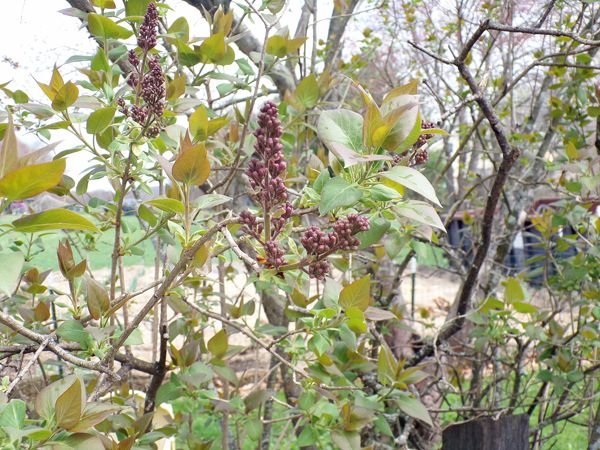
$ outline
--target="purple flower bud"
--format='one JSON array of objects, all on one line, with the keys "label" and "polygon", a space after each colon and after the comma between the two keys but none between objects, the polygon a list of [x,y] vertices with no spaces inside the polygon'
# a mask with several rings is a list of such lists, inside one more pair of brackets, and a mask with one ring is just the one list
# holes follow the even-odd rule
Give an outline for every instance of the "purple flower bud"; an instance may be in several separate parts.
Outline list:
[{"label": "purple flower bud", "polygon": [[160,117],[164,113],[166,91],[165,84],[165,79],[158,58],[149,58],[148,65],[150,70],[144,77],[142,81],[142,88],[141,95],[149,109],[155,116]]},{"label": "purple flower bud", "polygon": [[130,64],[136,68],[139,68],[140,61],[136,53],[132,48],[128,53],[128,60]]},{"label": "purple flower bud", "polygon": [[138,38],[138,46],[144,50],[147,51],[155,47],[157,43],[158,22],[158,11],[155,3],[149,3],[143,22],[139,29]]},{"label": "purple flower bud", "polygon": [[276,241],[271,240],[266,242],[264,246],[267,264],[273,267],[277,268],[285,264],[283,257],[285,253],[283,249],[279,245]]},{"label": "purple flower bud", "polygon": [[329,264],[325,259],[320,261],[316,261],[309,265],[308,269],[308,273],[310,278],[314,278],[320,280],[324,280],[327,275],[329,274],[330,270]]}]

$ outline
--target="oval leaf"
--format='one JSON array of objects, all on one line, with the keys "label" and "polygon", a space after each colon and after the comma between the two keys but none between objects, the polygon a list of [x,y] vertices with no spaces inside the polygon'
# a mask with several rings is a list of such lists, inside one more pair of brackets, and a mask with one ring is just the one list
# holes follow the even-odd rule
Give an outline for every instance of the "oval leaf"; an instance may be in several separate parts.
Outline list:
[{"label": "oval leaf", "polygon": [[87,133],[92,134],[97,134],[102,132],[110,125],[115,114],[116,108],[112,107],[105,107],[92,112],[88,118],[86,125],[86,129]]},{"label": "oval leaf", "polygon": [[353,205],[361,199],[362,193],[355,184],[351,184],[342,178],[340,177],[334,177],[326,182],[323,188],[321,196],[321,202],[319,206],[319,211],[321,215],[326,214],[332,210],[339,207],[349,207]]},{"label": "oval leaf", "polygon": [[84,217],[72,211],[62,208],[58,208],[45,211],[41,213],[26,216],[12,222],[16,231],[25,232],[38,232],[43,231],[65,229],[97,232],[99,231],[93,223]]},{"label": "oval leaf", "polygon": [[371,299],[370,292],[370,275],[361,278],[346,286],[342,290],[340,294],[339,301],[340,305],[347,309],[351,307],[355,307],[364,312],[368,307]]},{"label": "oval leaf", "polygon": [[185,208],[182,202],[178,200],[169,198],[158,198],[144,202],[144,204],[153,206],[162,211],[169,213],[178,214],[182,214],[185,212]]},{"label": "oval leaf", "polygon": [[95,36],[104,39],[106,38],[123,39],[129,38],[133,33],[132,31],[117,24],[108,18],[104,16],[94,13],[90,13],[88,16],[88,27],[90,32]]},{"label": "oval leaf", "polygon": [[0,196],[6,197],[10,201],[24,199],[32,197],[48,190],[58,185],[65,169],[66,162],[63,158],[47,163],[39,164],[23,167],[15,170],[9,173],[0,180]]},{"label": "oval leaf", "polygon": [[399,184],[419,194],[437,205],[441,207],[440,203],[433,187],[426,177],[416,170],[405,166],[396,166],[381,174],[381,176]]}]

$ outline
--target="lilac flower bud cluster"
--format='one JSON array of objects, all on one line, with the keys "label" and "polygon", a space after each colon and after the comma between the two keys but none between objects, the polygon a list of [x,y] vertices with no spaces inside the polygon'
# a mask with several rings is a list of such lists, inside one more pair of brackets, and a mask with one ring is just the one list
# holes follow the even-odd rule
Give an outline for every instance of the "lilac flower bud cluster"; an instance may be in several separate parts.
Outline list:
[{"label": "lilac flower bud cluster", "polygon": [[271,267],[277,268],[285,264],[284,257],[285,252],[277,242],[273,240],[268,240],[264,245],[266,260],[267,265]]},{"label": "lilac flower bud cluster", "polygon": [[250,162],[246,172],[255,196],[265,210],[269,210],[275,206],[287,201],[287,191],[281,176],[287,167],[283,154],[283,146],[280,141],[283,130],[278,115],[277,106],[269,100],[261,109],[258,118],[258,127],[254,134],[256,138],[254,158]]},{"label": "lilac flower bud cluster", "polygon": [[[413,146],[414,154],[410,161],[410,165],[420,165],[426,163],[428,159],[428,153],[426,149],[422,148],[434,135],[428,133],[420,135],[417,141]],[[428,129],[435,128],[434,124],[430,122],[423,122],[421,126],[422,129]]]},{"label": "lilac flower bud cluster", "polygon": [[288,195],[282,176],[287,167],[283,154],[283,146],[280,141],[283,131],[278,115],[278,108],[273,102],[269,101],[262,106],[258,118],[258,127],[254,134],[256,141],[254,147],[255,151],[246,171],[253,192],[253,196],[261,206],[269,222],[269,232],[262,236],[265,227],[263,223],[259,223],[255,215],[246,211],[241,213],[242,231],[252,236],[263,244],[267,266],[278,268],[284,264],[284,250],[274,239],[279,235],[293,214],[293,206],[287,201]]},{"label": "lilac flower bud cluster", "polygon": [[308,270],[309,277],[312,278],[323,281],[330,272],[330,268],[329,263],[325,260],[321,260],[313,263],[309,265]]},{"label": "lilac flower bud cluster", "polygon": [[285,226],[285,225],[291,217],[293,212],[293,207],[289,202],[285,202],[282,206],[281,210],[275,213],[271,218],[272,230],[271,229],[272,237],[276,237],[282,230]]},{"label": "lilac flower bud cluster", "polygon": [[334,223],[333,228],[338,238],[338,248],[342,250],[357,250],[360,242],[354,235],[359,232],[369,230],[369,223],[367,218],[352,213],[345,218],[340,218]]},{"label": "lilac flower bud cluster", "polygon": [[145,51],[147,51],[155,47],[157,43],[157,36],[159,20],[158,11],[155,3],[149,3],[143,22],[139,29],[137,45]]},{"label": "lilac flower bud cluster", "polygon": [[[408,162],[408,166],[412,166],[424,164],[428,159],[428,154],[427,149],[422,148],[434,135],[428,133],[420,135],[418,139],[412,147],[412,153]],[[392,166],[402,164],[404,160],[408,157],[409,151],[407,150],[399,154],[397,153],[393,154]],[[435,128],[434,124],[430,122],[422,122],[421,127],[423,129],[428,129]]]},{"label": "lilac flower bud cluster", "polygon": [[315,259],[308,267],[309,277],[321,280],[329,273],[329,265],[324,258],[330,254],[337,250],[356,250],[360,243],[358,239],[355,235],[362,231],[367,231],[369,228],[369,223],[366,217],[355,214],[351,214],[346,217],[338,219],[333,225],[333,232],[325,232],[318,227],[314,226],[309,227],[303,234],[301,238],[301,243],[306,250],[308,255]]},{"label": "lilac flower bud cluster", "polygon": [[303,234],[301,238],[301,242],[309,255],[317,256],[317,257],[334,251],[338,242],[338,235],[334,232],[327,233],[316,226],[310,226]]},{"label": "lilac flower bud cluster", "polygon": [[148,111],[158,117],[162,116],[164,111],[166,91],[165,84],[165,78],[158,58],[150,58],[148,62],[149,72],[143,77],[142,82],[141,96],[145,102]]},{"label": "lilac flower bud cluster", "polygon": [[256,239],[260,241],[262,232],[264,227],[262,223],[258,223],[255,215],[248,211],[244,211],[240,213],[240,218],[243,232],[250,235]]},{"label": "lilac flower bud cluster", "polygon": [[[133,68],[127,79],[127,84],[133,88],[135,95],[135,100],[131,107],[127,106],[123,98],[117,99],[117,104],[121,113],[144,127],[144,134],[148,137],[156,137],[162,128],[161,121],[166,103],[166,93],[165,78],[158,57],[147,57],[147,70],[135,50],[129,50],[128,59]],[[145,61],[149,50],[156,46],[158,19],[158,13],[155,3],[150,3],[139,31],[138,44],[143,51]]]}]

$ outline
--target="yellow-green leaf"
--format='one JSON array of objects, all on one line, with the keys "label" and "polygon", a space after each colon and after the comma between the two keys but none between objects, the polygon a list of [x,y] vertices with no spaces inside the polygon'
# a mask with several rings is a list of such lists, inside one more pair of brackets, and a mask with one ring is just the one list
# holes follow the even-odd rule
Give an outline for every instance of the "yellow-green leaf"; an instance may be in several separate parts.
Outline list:
[{"label": "yellow-green leaf", "polygon": [[208,134],[208,117],[207,112],[204,106],[201,106],[193,112],[189,118],[189,126],[191,134],[194,140],[199,141],[205,140]]},{"label": "yellow-green leaf", "polygon": [[60,208],[48,210],[40,213],[25,216],[12,222],[12,224],[16,231],[23,232],[36,232],[63,229],[88,231],[97,232],[99,231],[93,223],[84,217],[72,211]]},{"label": "yellow-green leaf", "polygon": [[361,311],[365,311],[369,305],[371,300],[370,291],[370,275],[366,275],[343,288],[340,294],[339,303],[346,309],[353,307],[357,308]]},{"label": "yellow-green leaf", "polygon": [[364,334],[367,330],[367,325],[365,320],[365,316],[362,310],[355,306],[351,306],[346,309],[345,313],[348,320],[347,324],[350,329],[357,334]]},{"label": "yellow-green leaf", "polygon": [[87,133],[91,134],[95,134],[103,132],[111,123],[116,111],[116,107],[106,107],[97,110],[91,113],[86,123],[86,129]]},{"label": "yellow-green leaf", "polygon": [[144,202],[144,204],[153,206],[162,211],[175,214],[182,214],[186,211],[182,202],[178,200],[170,198],[158,198]]},{"label": "yellow-green leaf", "polygon": [[295,94],[295,98],[305,109],[309,109],[315,107],[318,101],[320,93],[319,86],[316,78],[314,74],[311,74],[301,80],[296,89]]},{"label": "yellow-green leaf", "polygon": [[283,36],[279,35],[274,35],[269,37],[267,41],[266,48],[266,52],[271,55],[281,58],[285,57],[287,53],[287,38]]},{"label": "yellow-green leaf", "polygon": [[0,179],[7,173],[13,170],[13,168],[17,165],[18,159],[18,152],[16,136],[12,119],[12,115],[8,113],[8,121],[2,142],[2,145],[0,149]]},{"label": "yellow-green leaf", "polygon": [[76,102],[78,97],[79,92],[77,87],[73,82],[68,82],[57,92],[52,101],[52,108],[58,111],[63,111],[65,110]]},{"label": "yellow-green leaf", "polygon": [[217,358],[222,358],[226,353],[228,348],[228,344],[227,335],[224,329],[223,329],[218,332],[208,341],[207,346],[208,350]]},{"label": "yellow-green leaf", "polygon": [[177,74],[172,81],[169,82],[166,93],[166,97],[168,101],[173,101],[177,99],[182,96],[185,92],[186,84],[186,79],[185,75],[181,75]]},{"label": "yellow-green leaf", "polygon": [[111,9],[115,9],[116,7],[114,0],[92,0],[92,4],[100,8]]},{"label": "yellow-green leaf", "polygon": [[75,377],[72,384],[63,392],[57,397],[55,404],[55,417],[57,426],[66,430],[70,429],[78,424],[85,405],[85,391],[82,383],[79,377]]},{"label": "yellow-green leaf", "polygon": [[46,163],[27,166],[12,171],[5,175],[0,181],[0,195],[6,198],[10,201],[24,199],[32,197],[48,190],[58,185],[65,169],[66,162],[63,158]]},{"label": "yellow-green leaf", "polygon": [[188,134],[181,143],[181,150],[173,165],[172,172],[173,176],[176,180],[184,183],[188,185],[201,185],[207,180],[210,173],[210,165],[208,160],[206,148],[203,144],[192,145]]},{"label": "yellow-green leaf", "polygon": [[225,41],[225,35],[221,32],[217,32],[204,40],[200,46],[199,49],[201,60],[203,62],[208,62],[215,63],[222,59],[226,55],[227,49]]},{"label": "yellow-green leaf", "polygon": [[510,277],[504,281],[504,299],[506,303],[523,302],[525,299],[525,293],[520,282],[516,278]]},{"label": "yellow-green leaf", "polygon": [[133,33],[132,31],[119,25],[118,25],[107,17],[94,13],[89,13],[87,17],[88,21],[88,28],[93,35],[99,38],[105,39],[109,38],[118,39],[128,39]]},{"label": "yellow-green leaf", "polygon": [[569,141],[566,146],[566,153],[569,160],[577,160],[579,157],[579,153],[576,146],[575,145],[572,141]]}]

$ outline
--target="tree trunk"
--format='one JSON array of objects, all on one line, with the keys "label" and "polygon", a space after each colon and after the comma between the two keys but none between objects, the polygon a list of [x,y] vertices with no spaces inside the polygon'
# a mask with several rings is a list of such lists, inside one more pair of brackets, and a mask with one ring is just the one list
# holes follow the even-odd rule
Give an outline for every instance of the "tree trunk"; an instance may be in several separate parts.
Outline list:
[{"label": "tree trunk", "polygon": [[497,420],[490,418],[484,418],[449,426],[443,432],[443,443],[442,450],[528,450],[529,446],[528,436],[529,434],[529,417],[525,414],[520,415],[502,417]]}]

